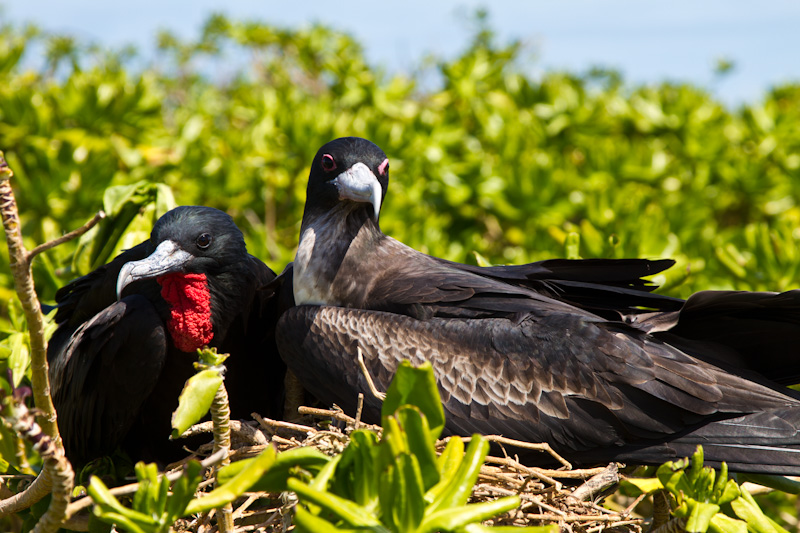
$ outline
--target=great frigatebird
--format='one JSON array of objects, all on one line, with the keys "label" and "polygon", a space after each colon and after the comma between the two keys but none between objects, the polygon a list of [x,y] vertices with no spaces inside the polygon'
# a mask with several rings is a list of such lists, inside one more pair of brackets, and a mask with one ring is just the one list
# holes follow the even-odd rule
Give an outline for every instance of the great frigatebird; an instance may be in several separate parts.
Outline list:
[{"label": "great frigatebird", "polygon": [[[705,292],[677,304],[625,286],[619,290],[631,299],[615,312],[614,291],[602,286],[583,292],[579,274],[565,284],[548,283],[552,293],[526,281],[523,266],[489,271],[446,262],[416,251],[381,233],[377,219],[388,186],[389,162],[382,149],[362,138],[342,138],[322,146],[312,163],[297,255],[283,282],[292,287],[295,304],[278,320],[277,337],[281,355],[300,381],[320,399],[354,411],[357,392],[367,391],[367,381],[355,358],[360,347],[366,367],[378,387],[386,388],[400,360],[432,362],[446,412],[447,430],[454,434],[489,433],[532,442],[547,442],[573,463],[593,463],[617,460],[639,463],[659,463],[693,453],[697,444],[703,444],[710,465],[726,461],[736,471],[800,474],[800,395],[753,371],[759,367],[780,377],[780,361],[796,376],[796,348],[800,335],[800,291],[779,294],[765,293]],[[380,403],[367,393],[366,417],[378,418]],[[606,310],[592,302],[598,297],[610,299]]]},{"label": "great frigatebird", "polygon": [[231,355],[226,361],[226,384],[233,418],[248,417],[253,410],[275,417],[281,414],[285,366],[277,354],[274,338],[275,317],[257,299],[257,288],[276,276],[264,263],[247,253],[242,233],[227,214],[209,207],[185,206],[170,210],[155,223],[150,239],[119,255],[109,263],[66,285],[57,292],[56,330],[49,343],[48,354],[53,398],[67,455],[78,467],[119,447],[135,459],[169,462],[182,456],[180,441],[169,442],[171,414],[186,379],[192,375],[197,349],[207,344]]}]

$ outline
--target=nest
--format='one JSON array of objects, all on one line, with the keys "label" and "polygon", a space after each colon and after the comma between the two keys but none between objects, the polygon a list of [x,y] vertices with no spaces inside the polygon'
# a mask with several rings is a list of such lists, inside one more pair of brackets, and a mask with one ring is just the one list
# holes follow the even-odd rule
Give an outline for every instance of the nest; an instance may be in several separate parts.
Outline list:
[{"label": "nest", "polygon": [[[486,501],[517,494],[523,502],[519,508],[486,523],[486,525],[528,526],[557,524],[561,530],[573,533],[597,533],[604,530],[641,533],[645,520],[634,512],[642,497],[620,504],[619,498],[605,507],[599,504],[619,482],[618,464],[613,463],[605,467],[586,469],[574,469],[546,445],[524,443],[489,435],[503,452],[505,444],[549,453],[563,465],[560,469],[545,469],[525,466],[512,456],[488,456],[473,491],[471,502]],[[232,455],[233,460],[255,456],[270,444],[282,451],[310,445],[328,455],[340,454],[348,444],[350,431],[364,428],[380,431],[380,427],[363,423],[336,409],[331,410],[300,407],[298,411],[304,417],[298,422],[288,422],[268,419],[252,414],[259,425],[238,423],[232,425],[232,439],[240,444]],[[248,493],[234,505],[235,532],[283,532],[292,530],[292,509],[296,503],[293,494]],[[175,524],[175,530],[210,533],[218,531],[213,512],[198,519]],[[449,439],[442,439],[436,444],[440,452]],[[208,429],[201,426],[196,429],[202,431]]]}]

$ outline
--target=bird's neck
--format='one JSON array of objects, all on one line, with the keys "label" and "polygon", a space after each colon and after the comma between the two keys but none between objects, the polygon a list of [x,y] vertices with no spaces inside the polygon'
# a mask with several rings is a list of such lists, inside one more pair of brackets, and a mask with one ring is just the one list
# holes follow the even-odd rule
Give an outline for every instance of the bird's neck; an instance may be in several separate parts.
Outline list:
[{"label": "bird's neck", "polygon": [[371,210],[361,205],[342,202],[329,211],[317,213],[307,211],[304,215],[301,231],[301,237],[294,263],[293,284],[293,291],[296,304],[351,306],[352,302],[348,301],[346,291],[336,283],[337,274],[353,244],[378,239],[384,236],[371,215]]},{"label": "bird's neck", "polygon": [[161,295],[170,307],[170,316],[167,322],[168,329],[174,343],[179,350],[186,352],[193,352],[209,343],[214,336],[211,308],[211,296],[207,279],[205,274],[180,273],[170,273],[156,279],[161,286]]}]

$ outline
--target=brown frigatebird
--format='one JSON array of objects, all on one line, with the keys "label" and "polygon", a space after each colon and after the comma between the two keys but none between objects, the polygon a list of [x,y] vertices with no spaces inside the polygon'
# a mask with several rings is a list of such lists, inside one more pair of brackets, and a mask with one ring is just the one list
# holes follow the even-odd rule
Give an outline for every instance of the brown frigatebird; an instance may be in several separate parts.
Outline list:
[{"label": "brown frigatebird", "polygon": [[[726,461],[735,471],[800,474],[800,394],[781,385],[797,378],[796,347],[800,337],[800,291],[780,293],[703,292],[685,302],[649,294],[630,280],[638,277],[645,262],[606,278],[628,280],[617,285],[580,280],[594,269],[576,262],[572,274],[567,263],[554,265],[552,278],[525,275],[533,266],[481,268],[455,264],[422,254],[381,233],[378,221],[389,178],[389,160],[381,149],[367,140],[349,137],[324,144],[312,162],[295,265],[275,282],[291,290],[295,305],[282,314],[276,331],[280,354],[303,385],[323,401],[354,411],[358,392],[367,391],[367,380],[356,359],[360,348],[368,374],[378,387],[386,389],[400,360],[432,362],[446,413],[446,430],[453,434],[485,433],[533,442],[546,442],[570,461],[580,464],[620,461],[655,464],[691,454],[702,443],[709,465]],[[380,402],[367,392],[364,415],[378,419]]]},{"label": "brown frigatebird", "polygon": [[266,265],[247,252],[242,233],[226,213],[209,207],[181,206],[166,213],[155,223],[150,239],[118,255],[114,260],[63,287],[56,293],[58,327],[49,342],[48,355],[53,398],[68,459],[78,466],[113,452],[118,446],[135,460],[156,460],[165,464],[186,455],[179,441],[169,442],[171,415],[186,379],[192,375],[198,348],[207,345],[231,355],[226,361],[226,383],[233,418],[245,418],[254,410],[273,417],[282,414],[284,365],[277,353],[274,337],[275,318],[258,299],[257,288],[276,276]]}]

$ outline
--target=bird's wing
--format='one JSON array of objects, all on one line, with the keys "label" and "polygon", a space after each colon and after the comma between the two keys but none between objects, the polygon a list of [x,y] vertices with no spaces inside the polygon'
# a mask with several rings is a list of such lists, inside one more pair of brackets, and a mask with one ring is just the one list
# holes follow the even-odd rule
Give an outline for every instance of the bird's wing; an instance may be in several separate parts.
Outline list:
[{"label": "bird's wing", "polygon": [[544,310],[559,311],[595,316],[591,311],[580,309],[566,301],[517,283],[510,283],[495,276],[490,277],[439,259],[421,253],[391,238],[382,238],[376,247],[365,254],[356,246],[352,245],[339,270],[335,282],[339,287],[349,287],[353,295],[348,297],[347,304],[353,307],[394,312],[422,318],[436,317],[519,317]]},{"label": "bird's wing", "polygon": [[150,302],[142,296],[132,295],[109,306],[76,330],[65,344],[51,346],[50,373],[54,403],[68,456],[77,463],[111,453],[124,437],[159,378],[167,350],[165,328]]},{"label": "bird's wing", "polygon": [[522,286],[610,318],[619,318],[627,314],[649,311],[669,311],[678,309],[685,303],[682,299],[651,293],[657,286],[643,278],[663,271],[674,265],[674,260],[618,259],[584,259],[578,260],[554,259],[519,265],[508,265],[485,267],[468,265],[437,259],[443,263],[462,270],[507,283]]},{"label": "bird's wing", "polygon": [[[708,461],[726,460],[725,445],[731,440],[729,421],[757,412],[760,417],[756,441],[762,444],[777,442],[799,445],[800,401],[788,390],[733,375],[691,357],[647,335],[620,324],[552,311],[529,315],[518,324],[506,319],[416,319],[396,314],[330,307],[300,306],[285,312],[278,324],[278,345],[285,362],[310,391],[326,402],[334,402],[353,412],[358,391],[367,395],[366,414],[377,417],[380,403],[370,397],[366,380],[356,361],[357,346],[361,348],[368,371],[379,389],[386,390],[400,360],[408,359],[417,365],[427,360],[433,365],[446,413],[448,431],[458,434],[486,433],[534,442],[547,442],[564,455],[583,462],[601,462],[621,457],[650,463],[652,446],[663,447],[666,441],[671,454],[683,453],[698,443],[692,432],[701,430],[707,444],[721,444]],[[761,414],[783,409],[795,418],[787,421]],[[734,432],[739,442],[746,432],[739,428]],[[800,457],[790,464],[800,471]],[[655,454],[662,463],[666,456],[661,452]]]},{"label": "bird's wing", "polygon": [[800,289],[782,293],[731,291],[703,291],[693,294],[679,311],[642,315],[636,319],[638,327],[652,331],[655,336],[701,357],[714,356],[713,363],[752,370],[780,384],[789,385],[800,382],[800,358],[796,357],[800,343]]},{"label": "bird's wing", "polygon": [[90,319],[109,305],[117,300],[116,290],[117,278],[122,267],[126,262],[144,259],[149,253],[150,243],[146,241],[120,254],[109,263],[100,267],[85,275],[72,281],[58,290],[56,296],[57,309],[55,317],[56,324],[70,323],[76,326]]}]

